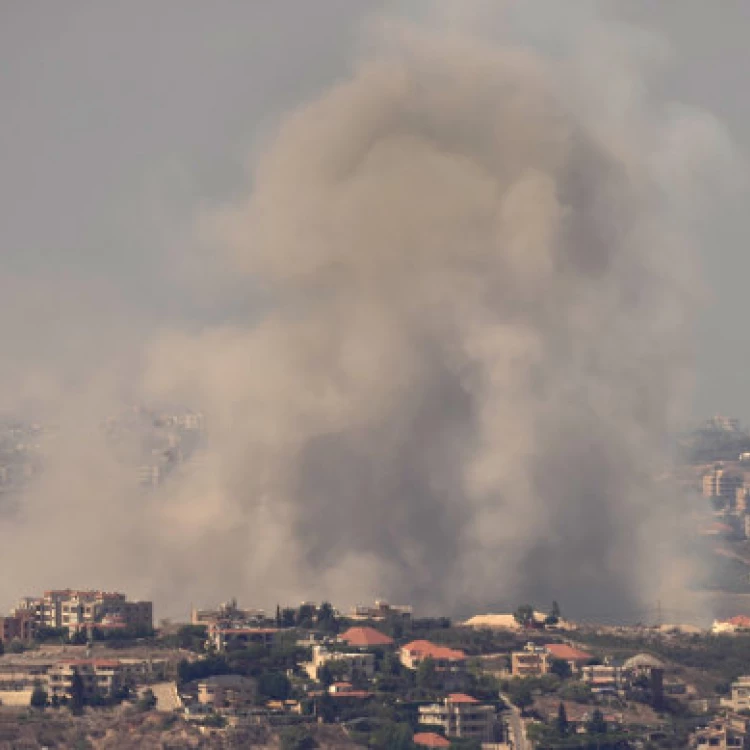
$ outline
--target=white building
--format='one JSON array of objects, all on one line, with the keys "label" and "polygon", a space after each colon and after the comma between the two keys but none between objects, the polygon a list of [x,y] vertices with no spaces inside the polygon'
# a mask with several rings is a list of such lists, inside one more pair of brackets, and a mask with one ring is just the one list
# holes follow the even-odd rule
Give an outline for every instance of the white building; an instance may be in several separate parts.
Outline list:
[{"label": "white building", "polygon": [[312,661],[302,665],[311,679],[318,679],[318,670],[324,665],[334,663],[345,665],[344,678],[351,680],[354,673],[358,672],[369,680],[375,673],[375,654],[368,652],[344,652],[329,650],[325,646],[317,645],[313,647],[313,656]]},{"label": "white building", "polygon": [[474,738],[489,742],[493,741],[496,730],[496,712],[493,706],[480,704],[475,698],[461,693],[455,693],[448,696],[443,702],[419,707],[419,724],[442,728],[446,736],[460,738]]}]

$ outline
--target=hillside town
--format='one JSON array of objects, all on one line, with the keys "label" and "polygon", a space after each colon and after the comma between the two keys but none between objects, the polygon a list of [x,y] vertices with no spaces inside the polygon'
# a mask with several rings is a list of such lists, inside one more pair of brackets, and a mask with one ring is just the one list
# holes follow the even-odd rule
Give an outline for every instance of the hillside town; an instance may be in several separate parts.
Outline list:
[{"label": "hillside town", "polygon": [[463,622],[415,615],[412,608],[380,601],[341,612],[328,602],[281,606],[269,613],[231,601],[216,606],[191,609],[189,622],[153,621],[153,602],[131,600],[121,592],[64,589],[23,596],[0,622],[0,748],[45,746],[66,747],[461,748],[479,750],[524,750],[552,748],[750,747],[750,617],[738,616],[703,630],[686,626],[608,626],[577,623],[567,619],[556,601],[544,612],[523,604],[513,612],[477,615]]}]

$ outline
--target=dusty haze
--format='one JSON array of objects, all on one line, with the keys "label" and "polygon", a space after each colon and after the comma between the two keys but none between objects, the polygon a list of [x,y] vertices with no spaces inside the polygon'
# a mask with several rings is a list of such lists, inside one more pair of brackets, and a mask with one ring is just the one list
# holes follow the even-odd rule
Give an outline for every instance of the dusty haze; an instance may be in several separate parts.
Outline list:
[{"label": "dusty haze", "polygon": [[[679,423],[691,377],[690,310],[699,296],[685,217],[700,205],[698,178],[724,157],[722,132],[710,116],[681,107],[657,107],[639,87],[641,71],[622,49],[610,55],[606,77],[592,68],[606,38],[574,57],[547,59],[529,49],[483,42],[468,31],[390,21],[370,25],[367,48],[348,78],[284,118],[264,139],[244,197],[200,212],[181,273],[210,276],[219,296],[223,285],[263,300],[263,313],[199,327],[170,325],[131,345],[128,359],[100,358],[86,382],[55,384],[53,415],[67,436],[52,447],[46,473],[28,492],[19,511],[3,520],[2,568],[9,571],[34,548],[40,556],[0,589],[4,599],[58,585],[117,587],[156,600],[161,614],[184,612],[189,601],[210,603],[234,593],[244,602],[264,605],[325,597],[342,606],[377,596],[412,603],[422,612],[454,612],[560,600],[569,614],[636,610],[682,585],[685,563],[679,559],[674,496],[656,479],[668,465],[667,436]],[[186,403],[205,412],[211,441],[207,453],[154,494],[145,494],[99,438],[100,421],[123,401]]]}]

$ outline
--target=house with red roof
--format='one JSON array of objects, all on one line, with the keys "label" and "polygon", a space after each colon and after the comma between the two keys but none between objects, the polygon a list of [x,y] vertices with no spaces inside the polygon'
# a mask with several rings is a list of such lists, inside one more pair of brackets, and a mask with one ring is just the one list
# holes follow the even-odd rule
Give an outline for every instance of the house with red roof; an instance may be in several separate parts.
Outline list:
[{"label": "house with red roof", "polygon": [[425,640],[414,640],[401,647],[399,654],[401,663],[409,669],[416,670],[425,659],[432,659],[437,670],[459,670],[464,668],[466,664],[466,655],[464,651],[441,646]]},{"label": "house with red roof", "polygon": [[361,648],[365,649],[392,646],[394,643],[393,639],[372,627],[362,626],[364,627],[352,627],[339,636],[339,640],[351,647]]},{"label": "house with red roof", "polygon": [[419,747],[434,748],[450,748],[451,743],[448,739],[434,732],[420,732],[413,735],[413,743]]},{"label": "house with red roof", "polygon": [[750,617],[743,615],[737,615],[725,620],[715,620],[712,626],[712,632],[715,634],[731,634],[739,632],[750,631]]}]

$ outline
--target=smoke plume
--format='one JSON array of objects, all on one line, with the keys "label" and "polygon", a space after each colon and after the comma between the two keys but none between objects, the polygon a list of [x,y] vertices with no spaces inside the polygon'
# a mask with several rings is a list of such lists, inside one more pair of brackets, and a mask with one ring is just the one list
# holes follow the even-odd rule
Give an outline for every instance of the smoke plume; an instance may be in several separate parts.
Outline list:
[{"label": "smoke plume", "polygon": [[[199,232],[213,250],[200,260],[211,273],[266,300],[262,316],[191,330],[160,330],[146,346],[140,396],[147,402],[186,403],[205,412],[211,441],[203,460],[187,465],[158,494],[145,496],[102,456],[93,478],[74,454],[56,462],[29,495],[18,538],[44,544],[63,583],[124,586],[174,611],[191,600],[211,602],[230,593],[257,604],[327,597],[342,606],[379,595],[429,611],[450,613],[559,599],[570,614],[638,609],[672,582],[677,537],[670,493],[656,480],[667,464],[666,439],[679,417],[689,372],[687,338],[693,294],[691,250],[679,228],[694,186],[677,164],[679,152],[692,151],[693,115],[649,112],[639,94],[624,94],[622,75],[604,97],[575,61],[549,60],[526,49],[486,44],[471,38],[389,24],[349,78],[285,118],[255,166],[248,197],[202,217]],[[69,488],[78,505],[51,508],[50,496],[73,465],[85,480]],[[19,552],[11,541],[3,557]]]}]

